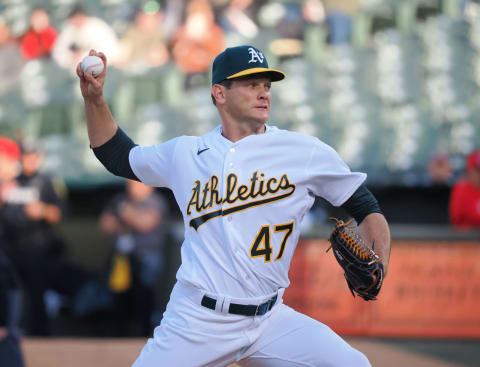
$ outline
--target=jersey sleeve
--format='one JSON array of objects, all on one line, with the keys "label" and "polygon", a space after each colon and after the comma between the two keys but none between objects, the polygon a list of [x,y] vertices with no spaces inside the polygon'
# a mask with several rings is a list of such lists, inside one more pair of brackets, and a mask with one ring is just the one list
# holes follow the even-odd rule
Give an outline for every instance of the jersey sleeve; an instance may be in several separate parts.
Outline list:
[{"label": "jersey sleeve", "polygon": [[130,150],[129,157],[130,166],[137,177],[144,183],[150,186],[171,188],[174,175],[173,173],[175,169],[174,156],[178,138],[176,138],[160,144],[149,146],[136,146]]},{"label": "jersey sleeve", "polygon": [[315,196],[319,196],[325,199],[334,206],[341,206],[346,200],[350,198],[357,189],[366,179],[366,174],[359,172],[352,172],[348,166],[342,159],[334,149],[321,141],[317,141],[312,152],[310,161],[307,167],[310,185],[309,189]]}]

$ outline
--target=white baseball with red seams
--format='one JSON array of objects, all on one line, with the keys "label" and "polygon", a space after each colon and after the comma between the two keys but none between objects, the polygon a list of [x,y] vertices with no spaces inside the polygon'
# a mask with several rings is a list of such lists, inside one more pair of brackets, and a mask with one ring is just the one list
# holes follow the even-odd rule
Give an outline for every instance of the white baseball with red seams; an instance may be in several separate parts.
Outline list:
[{"label": "white baseball with red seams", "polygon": [[99,75],[103,72],[104,68],[104,64],[101,58],[100,58],[96,56],[86,56],[82,61],[80,65],[83,72],[84,73],[86,73],[90,71],[94,77],[98,76]]}]

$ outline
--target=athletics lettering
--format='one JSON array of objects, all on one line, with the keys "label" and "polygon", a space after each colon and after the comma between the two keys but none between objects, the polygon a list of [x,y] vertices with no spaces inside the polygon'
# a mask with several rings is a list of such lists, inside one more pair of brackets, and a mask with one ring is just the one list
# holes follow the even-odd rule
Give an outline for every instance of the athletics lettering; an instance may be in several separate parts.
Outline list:
[{"label": "athletics lettering", "polygon": [[283,174],[280,178],[273,177],[266,179],[264,173],[258,174],[258,171],[254,171],[250,179],[248,185],[238,185],[238,178],[234,173],[230,173],[226,179],[224,197],[221,196],[217,188],[219,181],[218,177],[214,175],[203,185],[200,180],[196,180],[192,188],[192,195],[187,207],[187,214],[192,215],[192,207],[197,213],[223,203],[235,204],[238,201],[246,201],[249,199],[254,199],[259,196],[264,197],[270,194],[274,194],[281,191],[294,193],[295,185],[290,183],[287,175]]}]

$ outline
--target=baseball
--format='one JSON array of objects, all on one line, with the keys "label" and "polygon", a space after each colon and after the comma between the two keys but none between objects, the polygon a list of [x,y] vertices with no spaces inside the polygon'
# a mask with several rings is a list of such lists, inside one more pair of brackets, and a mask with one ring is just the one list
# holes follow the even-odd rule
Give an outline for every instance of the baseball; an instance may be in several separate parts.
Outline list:
[{"label": "baseball", "polygon": [[83,72],[86,73],[90,71],[94,77],[98,76],[99,75],[103,72],[104,66],[102,59],[96,56],[87,56],[82,60],[81,65],[80,65]]}]

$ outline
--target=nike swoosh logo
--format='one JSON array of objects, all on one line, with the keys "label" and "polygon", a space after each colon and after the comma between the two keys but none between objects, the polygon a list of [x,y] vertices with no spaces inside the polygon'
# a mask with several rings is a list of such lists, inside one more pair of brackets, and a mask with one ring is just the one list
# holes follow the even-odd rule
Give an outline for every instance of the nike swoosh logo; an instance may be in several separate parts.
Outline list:
[{"label": "nike swoosh logo", "polygon": [[197,151],[197,155],[199,155],[209,149],[211,148],[205,148]]}]

